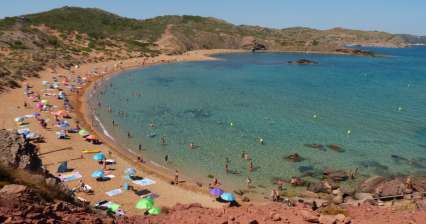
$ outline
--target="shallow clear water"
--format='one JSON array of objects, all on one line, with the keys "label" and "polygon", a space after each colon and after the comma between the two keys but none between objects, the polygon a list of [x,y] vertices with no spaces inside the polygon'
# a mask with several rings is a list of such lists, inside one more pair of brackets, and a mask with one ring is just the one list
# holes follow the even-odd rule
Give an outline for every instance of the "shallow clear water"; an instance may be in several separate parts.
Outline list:
[{"label": "shallow clear water", "polygon": [[[96,114],[117,142],[136,152],[140,142],[146,150],[142,151],[144,156],[170,168],[177,168],[185,175],[206,180],[208,173],[217,176],[229,186],[238,187],[245,185],[245,178],[249,175],[255,184],[270,185],[273,177],[287,178],[300,175],[305,168],[320,172],[325,168],[352,170],[358,167],[361,173],[367,175],[388,175],[426,172],[426,47],[402,49],[373,49],[390,56],[373,58],[369,57],[272,53],[252,53],[217,55],[224,61],[191,62],[153,66],[145,69],[128,71],[108,80],[92,99],[94,108],[99,100],[103,106],[96,109]],[[337,152],[328,148],[324,151],[303,146],[312,143],[325,145],[340,144],[346,152]],[[318,65],[289,65],[286,61],[304,58],[319,61]],[[241,159],[241,151],[246,151],[254,161],[255,172],[248,172],[248,162]],[[296,152],[306,159],[295,164],[282,158]],[[225,174],[225,158],[230,158],[230,169],[240,171],[239,175]],[[202,147],[190,150],[187,145],[192,142]],[[166,136],[167,145],[160,145],[161,135]],[[265,145],[258,144],[257,137],[264,138]],[[112,118],[120,126],[113,128],[111,124]],[[165,155],[169,156],[169,165],[162,160]],[[113,113],[107,112],[108,104],[112,107]],[[126,138],[129,130],[134,138]],[[405,157],[397,160],[390,155]],[[148,127],[151,122],[155,124],[155,128]],[[150,137],[154,132],[156,137]]]}]

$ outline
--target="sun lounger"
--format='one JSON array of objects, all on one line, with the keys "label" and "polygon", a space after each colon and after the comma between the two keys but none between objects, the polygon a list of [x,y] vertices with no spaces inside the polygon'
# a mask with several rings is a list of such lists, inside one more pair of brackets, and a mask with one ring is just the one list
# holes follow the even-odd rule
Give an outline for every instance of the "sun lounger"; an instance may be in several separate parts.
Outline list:
[{"label": "sun lounger", "polygon": [[63,182],[67,182],[76,180],[82,178],[82,175],[78,172],[74,172],[67,174],[63,174],[57,177]]},{"label": "sun lounger", "polygon": [[146,186],[151,185],[156,183],[155,181],[147,178],[145,178],[141,180],[136,180],[131,182],[133,183],[140,186]]},{"label": "sun lounger", "polygon": [[122,193],[123,193],[122,189],[116,189],[106,192],[107,195],[111,197],[114,196],[118,195]]}]

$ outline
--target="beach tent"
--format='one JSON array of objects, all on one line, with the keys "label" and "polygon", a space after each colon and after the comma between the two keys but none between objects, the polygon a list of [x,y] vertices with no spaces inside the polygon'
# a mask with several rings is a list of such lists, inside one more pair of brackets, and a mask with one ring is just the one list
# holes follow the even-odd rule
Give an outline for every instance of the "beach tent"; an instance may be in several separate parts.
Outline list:
[{"label": "beach tent", "polygon": [[125,170],[125,174],[129,176],[135,176],[136,174],[136,169],[134,168],[128,168]]},{"label": "beach tent", "polygon": [[97,178],[102,178],[106,175],[105,174],[103,170],[98,170],[94,171],[91,175],[92,177]]},{"label": "beach tent", "polygon": [[226,192],[225,192],[219,197],[225,201],[231,202],[235,201],[235,197],[232,193]]},{"label": "beach tent", "polygon": [[82,128],[79,132],[79,135],[84,137],[85,136],[89,135],[89,132],[87,130],[83,129]]},{"label": "beach tent", "polygon": [[224,192],[222,189],[218,188],[213,188],[209,190],[209,193],[215,196],[221,196]]},{"label": "beach tent", "polygon": [[158,207],[154,207],[148,210],[148,214],[153,215],[159,215],[161,213],[161,209]]},{"label": "beach tent", "polygon": [[93,158],[94,160],[101,161],[106,159],[106,156],[102,153],[98,153],[94,155]]},{"label": "beach tent", "polygon": [[135,207],[138,209],[150,209],[152,208],[154,204],[154,200],[150,197],[145,198],[141,199],[137,202]]},{"label": "beach tent", "polygon": [[61,163],[58,167],[57,172],[59,173],[63,173],[68,171],[67,161],[65,161]]}]

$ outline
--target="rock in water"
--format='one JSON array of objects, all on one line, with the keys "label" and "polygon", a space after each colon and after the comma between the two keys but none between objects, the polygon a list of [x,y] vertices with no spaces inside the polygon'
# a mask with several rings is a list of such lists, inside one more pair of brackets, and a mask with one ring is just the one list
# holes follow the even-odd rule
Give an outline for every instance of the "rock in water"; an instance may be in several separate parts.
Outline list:
[{"label": "rock in water", "polygon": [[334,151],[338,152],[342,152],[346,151],[342,148],[343,147],[337,144],[330,144],[326,146],[328,147],[328,148]]},{"label": "rock in water", "polygon": [[293,61],[288,61],[288,64],[296,64],[305,65],[314,64],[318,64],[318,62],[306,59],[301,59]]},{"label": "rock in water", "polygon": [[360,184],[359,189],[362,192],[370,193],[374,193],[374,191],[378,185],[384,181],[385,181],[385,178],[381,176],[374,176],[367,179]]},{"label": "rock in water", "polygon": [[294,162],[299,162],[304,160],[305,159],[301,157],[298,153],[293,153],[295,154],[292,154],[286,157],[287,160]]}]

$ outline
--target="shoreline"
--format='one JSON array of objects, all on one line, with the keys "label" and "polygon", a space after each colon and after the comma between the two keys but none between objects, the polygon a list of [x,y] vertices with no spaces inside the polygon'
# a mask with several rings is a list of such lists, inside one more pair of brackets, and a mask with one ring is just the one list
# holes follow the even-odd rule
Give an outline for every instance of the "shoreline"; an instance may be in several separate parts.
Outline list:
[{"label": "shoreline", "polygon": [[[169,183],[173,180],[174,175],[170,169],[166,168],[151,160],[146,160],[143,164],[135,160],[138,154],[120,145],[108,136],[101,132],[98,128],[94,127],[94,122],[99,123],[101,121],[95,121],[92,117],[96,116],[90,108],[89,99],[92,91],[94,91],[94,86],[100,84],[105,80],[124,72],[134,69],[143,69],[151,66],[163,64],[184,62],[193,61],[202,61],[221,60],[210,55],[216,54],[237,53],[244,53],[247,51],[221,50],[214,50],[211,52],[201,53],[202,57],[196,59],[194,58],[172,61],[174,60],[158,62],[156,62],[144,65],[137,65],[123,68],[118,71],[111,72],[97,77],[93,80],[91,80],[90,84],[83,87],[82,94],[78,95],[75,101],[75,112],[78,118],[83,118],[81,123],[83,127],[89,127],[88,130],[92,131],[99,137],[103,144],[107,145],[109,147],[121,157],[144,172],[157,177]],[[190,177],[183,175],[181,175],[185,182],[184,184],[180,184],[178,187],[197,193],[209,195],[208,190]],[[198,55],[197,51],[193,52],[186,52],[190,55],[193,54]]]}]

